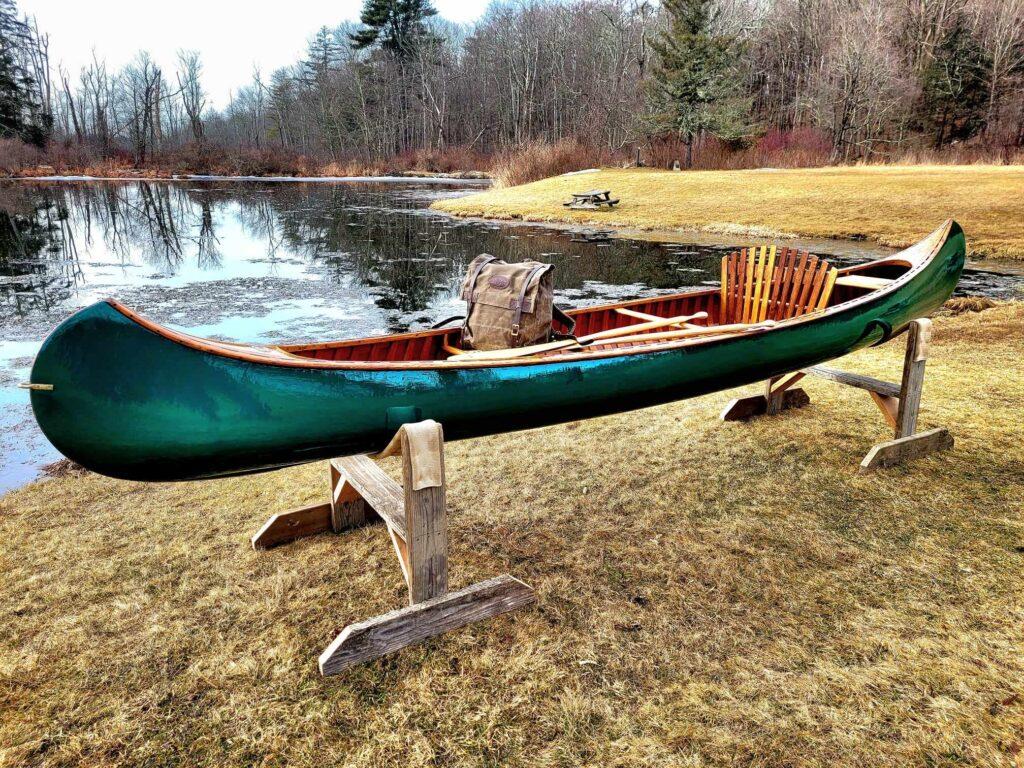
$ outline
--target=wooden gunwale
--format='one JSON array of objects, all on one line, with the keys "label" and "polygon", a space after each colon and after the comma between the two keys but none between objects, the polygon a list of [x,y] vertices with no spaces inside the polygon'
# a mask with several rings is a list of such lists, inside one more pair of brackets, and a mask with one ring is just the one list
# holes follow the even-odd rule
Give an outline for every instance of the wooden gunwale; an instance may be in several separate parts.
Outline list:
[{"label": "wooden gunwale", "polygon": [[[427,371],[471,368],[563,364],[572,362],[668,351],[684,347],[721,343],[738,337],[734,335],[700,337],[678,341],[673,340],[606,350],[560,354],[556,358],[528,357],[499,360],[460,361],[457,356],[442,360],[367,361],[363,360],[327,360],[292,354],[289,349],[314,349],[350,347],[400,338],[407,342],[433,336],[445,336],[454,332],[452,328],[426,330],[391,336],[370,337],[336,342],[275,347],[224,342],[198,337],[161,326],[112,299],[106,299],[109,305],[142,327],[169,340],[187,347],[226,358],[263,365],[331,370],[349,370],[372,371],[405,370]],[[953,222],[950,218],[937,230],[918,243],[892,256],[838,270],[840,276],[864,271],[882,266],[899,266],[909,268],[886,287],[829,307],[779,321],[774,326],[743,333],[744,339],[832,316],[898,291],[935,258],[947,240]],[[567,312],[571,316],[581,316],[591,312],[607,311],[660,301],[719,295],[719,288],[662,296],[648,297]],[[927,252],[912,258],[907,254],[927,245]]]}]

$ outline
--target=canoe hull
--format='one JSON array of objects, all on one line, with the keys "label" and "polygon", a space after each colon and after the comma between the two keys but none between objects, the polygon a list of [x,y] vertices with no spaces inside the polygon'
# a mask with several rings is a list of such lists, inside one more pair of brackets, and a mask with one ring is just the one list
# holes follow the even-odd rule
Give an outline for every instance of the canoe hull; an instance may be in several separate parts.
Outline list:
[{"label": "canoe hull", "polygon": [[184,346],[143,327],[105,301],[86,308],[63,323],[46,340],[33,367],[32,381],[54,384],[54,391],[32,391],[33,410],[44,433],[61,453],[95,471],[119,478],[152,481],[197,479],[268,470],[330,457],[380,450],[401,424],[430,417],[444,424],[446,440],[506,432],[640,408],[731,388],[830,360],[879,341],[939,307],[950,296],[962,272],[965,248],[962,231],[954,223],[939,252],[899,290],[804,323],[780,327],[756,336],[736,337],[649,353],[504,367],[371,370],[276,366],[225,357]]}]

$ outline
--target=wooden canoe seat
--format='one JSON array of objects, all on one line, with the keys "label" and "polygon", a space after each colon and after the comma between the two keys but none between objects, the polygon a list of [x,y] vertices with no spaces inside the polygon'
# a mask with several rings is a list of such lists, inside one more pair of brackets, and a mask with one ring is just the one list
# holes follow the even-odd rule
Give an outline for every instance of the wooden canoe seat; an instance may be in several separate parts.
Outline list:
[{"label": "wooden canoe seat", "polygon": [[786,247],[778,251],[775,246],[762,246],[742,250],[723,257],[719,323],[757,323],[766,320],[782,320],[822,309],[827,306],[839,271],[826,261],[802,251]]}]

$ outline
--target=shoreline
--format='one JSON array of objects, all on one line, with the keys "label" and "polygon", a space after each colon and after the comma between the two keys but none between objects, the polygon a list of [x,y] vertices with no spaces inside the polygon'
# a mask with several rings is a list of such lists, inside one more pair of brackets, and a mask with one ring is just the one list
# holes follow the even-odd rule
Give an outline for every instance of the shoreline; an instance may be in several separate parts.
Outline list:
[{"label": "shoreline", "polygon": [[[676,172],[651,169],[603,169],[552,177],[516,187],[492,188],[481,193],[433,203],[430,209],[458,217],[542,224],[553,223],[648,233],[643,239],[674,239],[679,231],[694,231],[709,235],[770,239],[867,241],[881,248],[905,248],[946,218],[955,218],[967,232],[971,260],[1024,262],[1024,166],[839,166],[830,168]],[[622,201],[612,210],[568,210],[563,204],[571,194],[590,187],[609,191]]]},{"label": "shoreline", "polygon": [[[734,244],[736,240],[729,240],[727,234],[686,228],[677,229],[624,227],[610,223],[600,226],[577,222],[463,215],[438,208],[432,205],[428,210],[433,213],[453,220],[474,223],[496,223],[511,227],[533,227],[574,234],[598,231],[607,232],[609,238],[631,240],[655,243],[716,246]],[[783,238],[789,246],[834,256],[862,258],[879,258],[899,252],[902,248],[884,245],[869,239],[857,239],[837,237],[771,236],[748,234],[735,234],[736,238],[743,237],[742,245],[775,245]],[[1010,277],[1024,276],[1024,262],[1005,258],[968,256],[965,270]]]},{"label": "shoreline", "polygon": [[489,186],[494,182],[489,178],[449,176],[411,176],[393,175],[371,176],[229,176],[198,174],[173,174],[168,176],[100,176],[78,175],[16,176],[0,179],[0,181],[85,183],[90,182],[251,182],[295,183],[416,183],[461,186]]}]

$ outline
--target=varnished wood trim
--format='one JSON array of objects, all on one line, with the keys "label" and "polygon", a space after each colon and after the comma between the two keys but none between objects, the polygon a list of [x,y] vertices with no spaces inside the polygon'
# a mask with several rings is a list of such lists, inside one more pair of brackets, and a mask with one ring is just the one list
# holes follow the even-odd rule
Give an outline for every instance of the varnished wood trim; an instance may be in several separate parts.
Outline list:
[{"label": "varnished wood trim", "polygon": [[[461,360],[457,357],[439,360],[385,361],[326,360],[293,354],[290,350],[353,346],[396,338],[386,336],[311,345],[299,345],[281,348],[224,342],[198,337],[169,329],[143,317],[113,299],[107,299],[108,304],[144,328],[175,343],[204,352],[251,363],[280,366],[337,370],[439,370],[552,364],[550,360],[541,359],[485,360]],[[772,327],[746,333],[745,338],[780,330],[834,315],[899,290],[926,266],[938,253],[947,240],[953,222],[950,218],[942,226],[919,243],[893,256],[841,270],[840,274],[860,272],[883,265],[909,266],[908,271],[893,281],[889,288],[869,293],[821,311],[787,319]],[[726,342],[733,337],[716,337],[712,336],[597,352],[560,355],[557,361],[560,365],[569,361],[661,352],[702,344],[713,344]],[[569,315],[579,317],[591,313],[612,311],[617,307],[631,307],[652,303],[650,297],[569,311]],[[658,302],[719,296],[719,288],[658,297]],[[398,335],[402,338],[440,336],[451,333],[453,329],[437,329]]]}]

